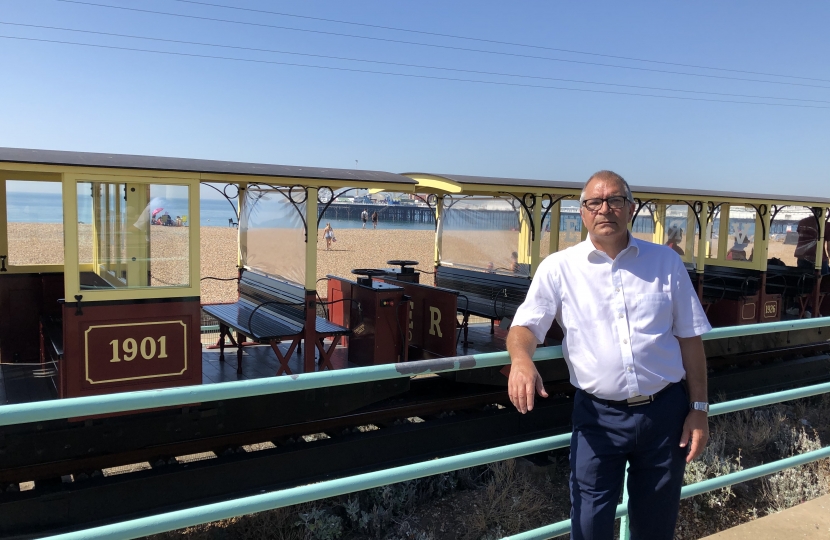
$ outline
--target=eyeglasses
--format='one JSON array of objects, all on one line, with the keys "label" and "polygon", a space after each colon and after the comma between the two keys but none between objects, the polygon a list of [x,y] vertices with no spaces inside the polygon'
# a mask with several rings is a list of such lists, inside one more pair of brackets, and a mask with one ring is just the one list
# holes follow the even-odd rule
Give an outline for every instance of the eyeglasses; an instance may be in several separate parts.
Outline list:
[{"label": "eyeglasses", "polygon": [[596,212],[600,211],[604,203],[608,204],[609,209],[615,210],[623,208],[628,200],[625,196],[613,196],[605,199],[601,198],[587,199],[582,202],[582,206],[592,212]]}]

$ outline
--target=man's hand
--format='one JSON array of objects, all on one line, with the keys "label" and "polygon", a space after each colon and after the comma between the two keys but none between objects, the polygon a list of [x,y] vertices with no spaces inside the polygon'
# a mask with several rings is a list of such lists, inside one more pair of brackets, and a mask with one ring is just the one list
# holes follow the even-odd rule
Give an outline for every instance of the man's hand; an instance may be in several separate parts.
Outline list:
[{"label": "man's hand", "polygon": [[542,398],[547,398],[548,395],[544,388],[542,379],[532,361],[528,360],[526,361],[517,361],[512,363],[508,383],[508,393],[511,401],[518,411],[524,414],[533,409],[535,396],[537,392]]},{"label": "man's hand", "polygon": [[691,439],[691,446],[686,459],[687,464],[702,454],[709,438],[709,430],[707,414],[703,411],[691,410],[688,414],[684,423],[683,430],[680,442],[680,447],[686,448]]},{"label": "man's hand", "polygon": [[508,381],[508,393],[511,401],[518,411],[524,414],[533,409],[535,394],[537,391],[541,397],[547,398],[548,395],[544,388],[542,379],[532,360],[536,347],[536,339],[528,328],[520,326],[512,326],[510,330],[506,342],[511,358],[511,366]]}]

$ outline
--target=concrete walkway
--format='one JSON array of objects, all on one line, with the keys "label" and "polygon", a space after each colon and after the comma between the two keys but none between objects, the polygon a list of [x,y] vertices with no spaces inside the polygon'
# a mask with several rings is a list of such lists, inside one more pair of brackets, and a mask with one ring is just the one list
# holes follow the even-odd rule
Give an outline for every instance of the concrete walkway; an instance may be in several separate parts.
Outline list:
[{"label": "concrete walkway", "polygon": [[702,540],[780,540],[815,539],[830,540],[830,494],[775,514],[767,516],[708,537]]}]

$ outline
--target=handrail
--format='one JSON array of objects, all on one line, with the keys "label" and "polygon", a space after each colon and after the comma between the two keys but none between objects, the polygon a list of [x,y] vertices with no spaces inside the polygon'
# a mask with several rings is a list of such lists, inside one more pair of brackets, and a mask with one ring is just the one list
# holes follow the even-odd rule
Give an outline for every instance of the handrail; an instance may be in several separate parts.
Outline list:
[{"label": "handrail", "polygon": [[[496,352],[346,369],[214,384],[119,393],[0,406],[0,426],[97,415],[239,398],[407,377],[422,374],[440,373],[486,367],[497,367],[510,364],[508,352]],[[704,335],[703,340],[715,340],[777,332],[811,329],[830,326],[830,317],[817,318],[718,328]],[[533,357],[535,361],[563,358],[561,346],[538,348]]]},{"label": "handrail", "polygon": [[[571,443],[569,433],[387,469],[283,490],[215,503],[48,537],[54,540],[125,540],[253,513],[284,507],[442,473],[566,447]],[[830,446],[821,449],[683,487],[682,497],[689,497],[752,479],[830,456]],[[830,382],[816,385],[712,405],[711,416],[830,392]],[[514,540],[546,539],[570,532],[570,520],[565,520],[510,537]],[[621,517],[627,514],[627,509],[620,504],[615,515]]]}]

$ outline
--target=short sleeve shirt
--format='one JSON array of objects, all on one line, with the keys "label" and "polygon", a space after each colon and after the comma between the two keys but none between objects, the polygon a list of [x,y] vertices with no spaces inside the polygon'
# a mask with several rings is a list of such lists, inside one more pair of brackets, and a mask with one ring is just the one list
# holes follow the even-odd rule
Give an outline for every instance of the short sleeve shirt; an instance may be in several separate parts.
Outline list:
[{"label": "short sleeve shirt", "polygon": [[630,235],[629,244],[614,260],[595,248],[590,238],[571,248],[552,254],[541,263],[532,282],[525,300],[518,310],[512,324],[527,327],[541,343],[555,318],[564,332],[563,351],[570,373],[571,384],[601,398],[615,400],[656,393],[670,383],[679,381],[685,376],[678,339],[701,335],[711,329],[683,262],[675,251],[668,247],[637,240]]}]

